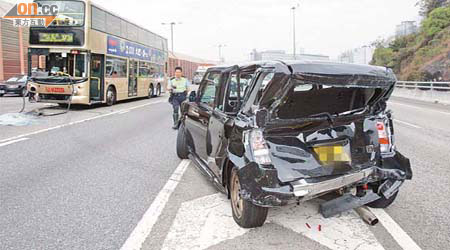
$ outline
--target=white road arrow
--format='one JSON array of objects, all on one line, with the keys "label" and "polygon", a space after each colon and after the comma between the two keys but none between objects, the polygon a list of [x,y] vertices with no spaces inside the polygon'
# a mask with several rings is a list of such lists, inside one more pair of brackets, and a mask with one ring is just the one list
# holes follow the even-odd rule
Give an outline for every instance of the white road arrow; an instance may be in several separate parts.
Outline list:
[{"label": "white road arrow", "polygon": [[[333,250],[352,249],[384,249],[379,243],[373,234],[356,213],[352,211],[341,214],[341,216],[328,219],[324,219],[318,212],[318,204],[315,202],[307,202],[299,206],[293,205],[286,207],[270,210],[270,212],[267,223],[274,223],[290,229],[311,239]],[[230,204],[225,195],[221,194],[214,194],[183,203],[179,210],[163,245],[163,249],[204,249],[218,244],[226,240],[232,239],[242,235],[250,230],[240,228],[234,221],[232,217]]]}]

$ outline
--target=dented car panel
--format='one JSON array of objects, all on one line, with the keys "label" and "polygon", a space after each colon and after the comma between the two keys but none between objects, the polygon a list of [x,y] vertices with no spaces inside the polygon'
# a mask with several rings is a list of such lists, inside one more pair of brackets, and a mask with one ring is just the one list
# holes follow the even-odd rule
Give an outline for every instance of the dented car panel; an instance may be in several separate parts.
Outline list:
[{"label": "dented car panel", "polygon": [[[293,202],[305,201],[338,190],[345,193],[354,187],[363,193],[371,193],[367,189],[373,191],[372,197],[394,198],[404,181],[413,178],[410,161],[396,150],[391,112],[386,110],[387,102],[397,81],[391,70],[381,67],[321,62],[267,62],[208,69],[212,71],[222,71],[222,76],[217,83],[214,103],[200,103],[210,82],[202,81],[196,101],[182,106],[184,129],[189,138],[188,146],[190,154],[214,176],[214,180],[230,192],[231,169],[236,169],[240,184],[240,197],[256,206],[265,207],[281,206]],[[194,128],[190,125],[196,118],[193,114],[201,106],[207,120]],[[193,138],[202,125],[207,137]],[[248,78],[249,74],[253,77],[250,83],[240,81],[240,77]],[[207,148],[200,153],[199,148]]]}]

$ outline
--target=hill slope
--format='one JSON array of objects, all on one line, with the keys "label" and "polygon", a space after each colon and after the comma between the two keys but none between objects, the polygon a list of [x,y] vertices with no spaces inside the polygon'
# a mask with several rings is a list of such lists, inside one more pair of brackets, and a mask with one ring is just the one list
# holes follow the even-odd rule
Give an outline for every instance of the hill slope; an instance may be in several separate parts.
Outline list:
[{"label": "hill slope", "polygon": [[392,67],[400,80],[421,81],[437,80],[440,81],[450,81],[450,6],[434,9],[422,23],[419,33],[397,38],[386,47],[378,44],[371,64],[390,67]]}]

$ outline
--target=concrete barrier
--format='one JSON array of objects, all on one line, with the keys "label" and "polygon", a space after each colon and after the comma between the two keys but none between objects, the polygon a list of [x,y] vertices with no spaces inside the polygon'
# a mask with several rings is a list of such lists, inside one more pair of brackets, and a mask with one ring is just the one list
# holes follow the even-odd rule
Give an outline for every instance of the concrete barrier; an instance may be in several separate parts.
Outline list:
[{"label": "concrete barrier", "polygon": [[444,87],[435,87],[436,83],[431,83],[409,82],[398,82],[397,87],[393,93],[393,96],[406,98],[430,102],[436,102],[444,104],[450,105],[450,88]]}]

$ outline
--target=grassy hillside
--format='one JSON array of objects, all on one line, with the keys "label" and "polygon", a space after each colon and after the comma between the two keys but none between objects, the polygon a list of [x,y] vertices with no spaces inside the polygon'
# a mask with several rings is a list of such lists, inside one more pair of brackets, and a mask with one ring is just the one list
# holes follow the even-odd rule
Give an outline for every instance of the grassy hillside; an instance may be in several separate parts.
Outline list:
[{"label": "grassy hillside", "polygon": [[400,80],[421,81],[435,80],[450,81],[450,6],[434,9],[422,23],[420,31],[418,33],[407,36],[397,38],[386,47],[379,43],[376,50],[371,64],[390,67],[392,67]]}]

